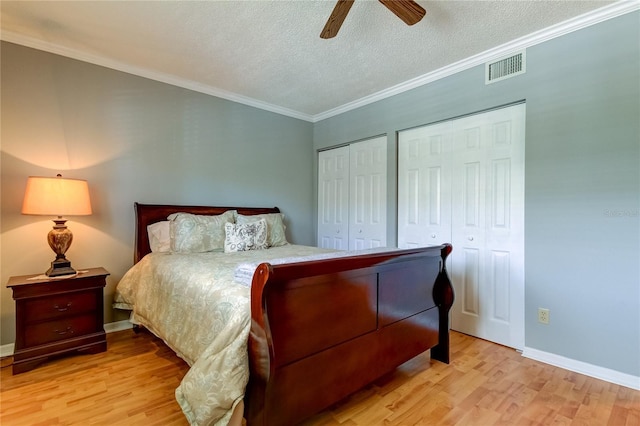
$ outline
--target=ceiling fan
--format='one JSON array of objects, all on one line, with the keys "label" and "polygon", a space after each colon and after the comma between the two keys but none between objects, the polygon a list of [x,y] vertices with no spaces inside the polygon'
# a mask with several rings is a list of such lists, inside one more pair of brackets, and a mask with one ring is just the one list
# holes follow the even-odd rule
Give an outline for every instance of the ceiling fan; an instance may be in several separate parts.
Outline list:
[{"label": "ceiling fan", "polygon": [[[408,25],[413,25],[420,21],[427,12],[413,0],[379,0],[381,3]],[[352,5],[355,0],[338,0],[331,14],[320,35],[324,39],[332,38],[336,36]]]}]

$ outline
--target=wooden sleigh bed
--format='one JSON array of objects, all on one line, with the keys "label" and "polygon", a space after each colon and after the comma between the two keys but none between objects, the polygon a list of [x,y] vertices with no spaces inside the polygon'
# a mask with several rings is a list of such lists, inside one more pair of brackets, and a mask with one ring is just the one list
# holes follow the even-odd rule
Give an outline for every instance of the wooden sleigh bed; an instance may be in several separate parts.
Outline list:
[{"label": "wooden sleigh bed", "polygon": [[[452,249],[450,244],[440,246],[349,255],[335,258],[280,264],[260,263],[251,279],[250,298],[251,322],[248,341],[249,380],[244,396],[244,416],[248,425],[290,425],[295,424],[330,406],[417,355],[430,349],[432,359],[449,363],[449,330],[448,313],[453,301],[453,291],[445,267],[445,261]],[[136,231],[134,261],[138,262],[151,251],[147,231],[147,225],[166,220],[171,213],[184,212],[201,215],[217,215],[232,209],[243,215],[279,213],[278,208],[259,208],[152,205],[136,203]]]}]

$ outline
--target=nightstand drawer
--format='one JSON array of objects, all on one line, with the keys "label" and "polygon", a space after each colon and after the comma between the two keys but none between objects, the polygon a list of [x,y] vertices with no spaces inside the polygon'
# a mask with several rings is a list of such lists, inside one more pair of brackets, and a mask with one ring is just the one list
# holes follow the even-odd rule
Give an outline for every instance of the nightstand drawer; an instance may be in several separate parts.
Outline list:
[{"label": "nightstand drawer", "polygon": [[[98,330],[96,316],[93,312],[89,314],[29,325],[25,329],[25,342],[27,347],[35,346],[89,334]],[[101,323],[99,328],[102,329]]]},{"label": "nightstand drawer", "polygon": [[86,312],[94,312],[98,304],[95,291],[89,292],[80,292],[64,294],[29,300],[25,302],[26,315],[26,320],[28,324],[50,319],[73,316]]}]

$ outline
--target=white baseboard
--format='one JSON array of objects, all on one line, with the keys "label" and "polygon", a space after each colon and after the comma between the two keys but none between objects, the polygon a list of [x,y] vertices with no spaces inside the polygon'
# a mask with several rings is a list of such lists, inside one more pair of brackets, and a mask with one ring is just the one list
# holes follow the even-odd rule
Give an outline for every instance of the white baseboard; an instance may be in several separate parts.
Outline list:
[{"label": "white baseboard", "polygon": [[[133,328],[133,326],[131,322],[127,320],[120,321],[104,324],[104,328],[106,333],[110,333],[124,330]],[[4,357],[13,355],[14,351],[14,342],[9,344],[1,345],[0,348],[0,357]]]},{"label": "white baseboard", "polygon": [[13,355],[14,349],[14,345],[12,342],[11,344],[7,344],[3,345],[0,346],[0,357],[4,358],[5,357]]},{"label": "white baseboard", "polygon": [[525,357],[561,368],[609,382],[636,390],[640,390],[640,376],[635,376],[610,369],[579,361],[554,354],[527,347],[525,347],[522,354]]},{"label": "white baseboard", "polygon": [[125,320],[121,321],[104,324],[104,328],[106,333],[110,333],[124,330],[133,328],[133,324],[128,320]]}]

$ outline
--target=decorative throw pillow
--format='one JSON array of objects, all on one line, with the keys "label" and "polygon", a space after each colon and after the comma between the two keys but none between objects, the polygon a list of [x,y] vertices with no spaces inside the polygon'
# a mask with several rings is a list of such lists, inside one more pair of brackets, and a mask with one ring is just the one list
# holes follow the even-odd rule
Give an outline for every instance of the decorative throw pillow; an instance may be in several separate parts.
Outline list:
[{"label": "decorative throw pillow", "polygon": [[149,240],[150,248],[152,252],[170,252],[170,221],[160,221],[147,226],[148,236]]},{"label": "decorative throw pillow", "polygon": [[286,228],[283,222],[284,215],[280,213],[272,213],[268,214],[248,215],[237,214],[237,223],[242,224],[254,222],[262,219],[266,220],[267,228],[267,242],[269,247],[273,247],[282,246],[288,244],[285,233]]},{"label": "decorative throw pillow", "polygon": [[216,251],[222,251],[224,247],[225,233],[225,223],[233,221],[235,215],[235,211],[229,210],[220,215],[209,216],[205,215],[196,215],[188,213],[180,213],[170,216],[170,242],[171,252],[178,253],[190,253]]},{"label": "decorative throw pillow", "polygon": [[268,247],[267,240],[267,226],[265,219],[249,223],[241,224],[225,223],[225,231],[224,252],[233,252],[265,249]]}]

